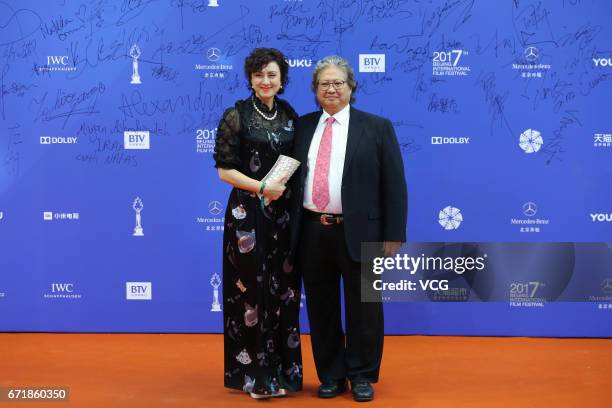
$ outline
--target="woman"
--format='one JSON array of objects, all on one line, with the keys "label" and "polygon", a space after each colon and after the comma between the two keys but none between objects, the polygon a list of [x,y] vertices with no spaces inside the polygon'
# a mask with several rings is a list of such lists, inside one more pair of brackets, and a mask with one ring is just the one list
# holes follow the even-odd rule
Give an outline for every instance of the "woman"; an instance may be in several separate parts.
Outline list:
[{"label": "woman", "polygon": [[[225,387],[247,391],[254,399],[285,395],[287,391],[297,391],[302,389],[302,368],[299,326],[300,279],[288,261],[289,249],[289,189],[282,183],[260,181],[272,167],[280,154],[291,155],[293,143],[293,125],[298,116],[288,103],[276,97],[288,82],[288,65],[282,53],[275,49],[257,48],[245,59],[245,73],[252,93],[249,98],[237,101],[234,107],[226,110],[218,126],[214,158],[220,179],[234,186],[230,194],[225,217],[223,248],[223,274]],[[263,198],[267,198],[268,205],[263,204]]]}]

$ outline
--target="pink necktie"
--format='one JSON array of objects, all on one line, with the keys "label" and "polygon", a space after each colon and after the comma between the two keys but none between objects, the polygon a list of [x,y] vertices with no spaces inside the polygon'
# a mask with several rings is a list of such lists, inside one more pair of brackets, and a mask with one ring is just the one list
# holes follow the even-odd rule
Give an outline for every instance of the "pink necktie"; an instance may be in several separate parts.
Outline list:
[{"label": "pink necktie", "polygon": [[335,120],[332,116],[326,119],[326,125],[319,146],[315,168],[312,197],[313,202],[318,209],[322,210],[326,207],[330,200],[329,193],[329,171],[331,155],[332,139],[332,125]]}]

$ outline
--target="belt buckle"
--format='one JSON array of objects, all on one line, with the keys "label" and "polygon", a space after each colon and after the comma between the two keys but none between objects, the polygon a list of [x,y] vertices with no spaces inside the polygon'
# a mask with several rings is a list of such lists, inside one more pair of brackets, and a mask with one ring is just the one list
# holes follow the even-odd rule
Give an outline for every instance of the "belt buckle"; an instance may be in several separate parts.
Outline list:
[{"label": "belt buckle", "polygon": [[329,223],[331,222],[327,221],[328,214],[321,214],[320,219],[320,223],[325,226],[335,225],[333,224],[335,223]]}]

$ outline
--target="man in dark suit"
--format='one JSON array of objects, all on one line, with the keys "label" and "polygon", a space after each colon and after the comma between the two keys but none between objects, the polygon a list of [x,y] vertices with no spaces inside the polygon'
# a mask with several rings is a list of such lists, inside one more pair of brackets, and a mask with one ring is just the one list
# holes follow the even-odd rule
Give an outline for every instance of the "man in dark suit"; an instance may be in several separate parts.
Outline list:
[{"label": "man in dark suit", "polygon": [[[402,157],[392,124],[387,119],[355,109],[350,104],[357,86],[352,69],[346,60],[335,55],[320,60],[314,70],[312,88],[322,110],[300,117],[296,127],[294,155],[302,164],[293,179],[292,245],[296,266],[303,276],[315,363],[321,384],[318,391],[319,398],[331,398],[345,391],[349,379],[354,399],[358,401],[372,401],[374,394],[371,384],[378,381],[384,338],[383,308],[381,302],[361,302],[361,242],[381,242],[385,256],[393,256],[405,240],[407,213],[407,194]],[[342,278],[344,289],[346,335],[342,328],[340,282]]]}]

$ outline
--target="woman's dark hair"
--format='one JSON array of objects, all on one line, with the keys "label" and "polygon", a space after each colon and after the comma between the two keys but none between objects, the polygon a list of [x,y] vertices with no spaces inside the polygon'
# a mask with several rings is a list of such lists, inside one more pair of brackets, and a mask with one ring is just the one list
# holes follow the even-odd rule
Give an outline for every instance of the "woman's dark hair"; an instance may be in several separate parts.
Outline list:
[{"label": "woman's dark hair", "polygon": [[285,85],[288,83],[288,72],[289,66],[283,54],[279,50],[272,48],[255,48],[245,60],[244,69],[247,81],[247,86],[250,91],[251,89],[251,75],[259,71],[271,62],[276,62],[280,68],[281,82],[282,87],[279,89],[278,94],[283,94]]}]

